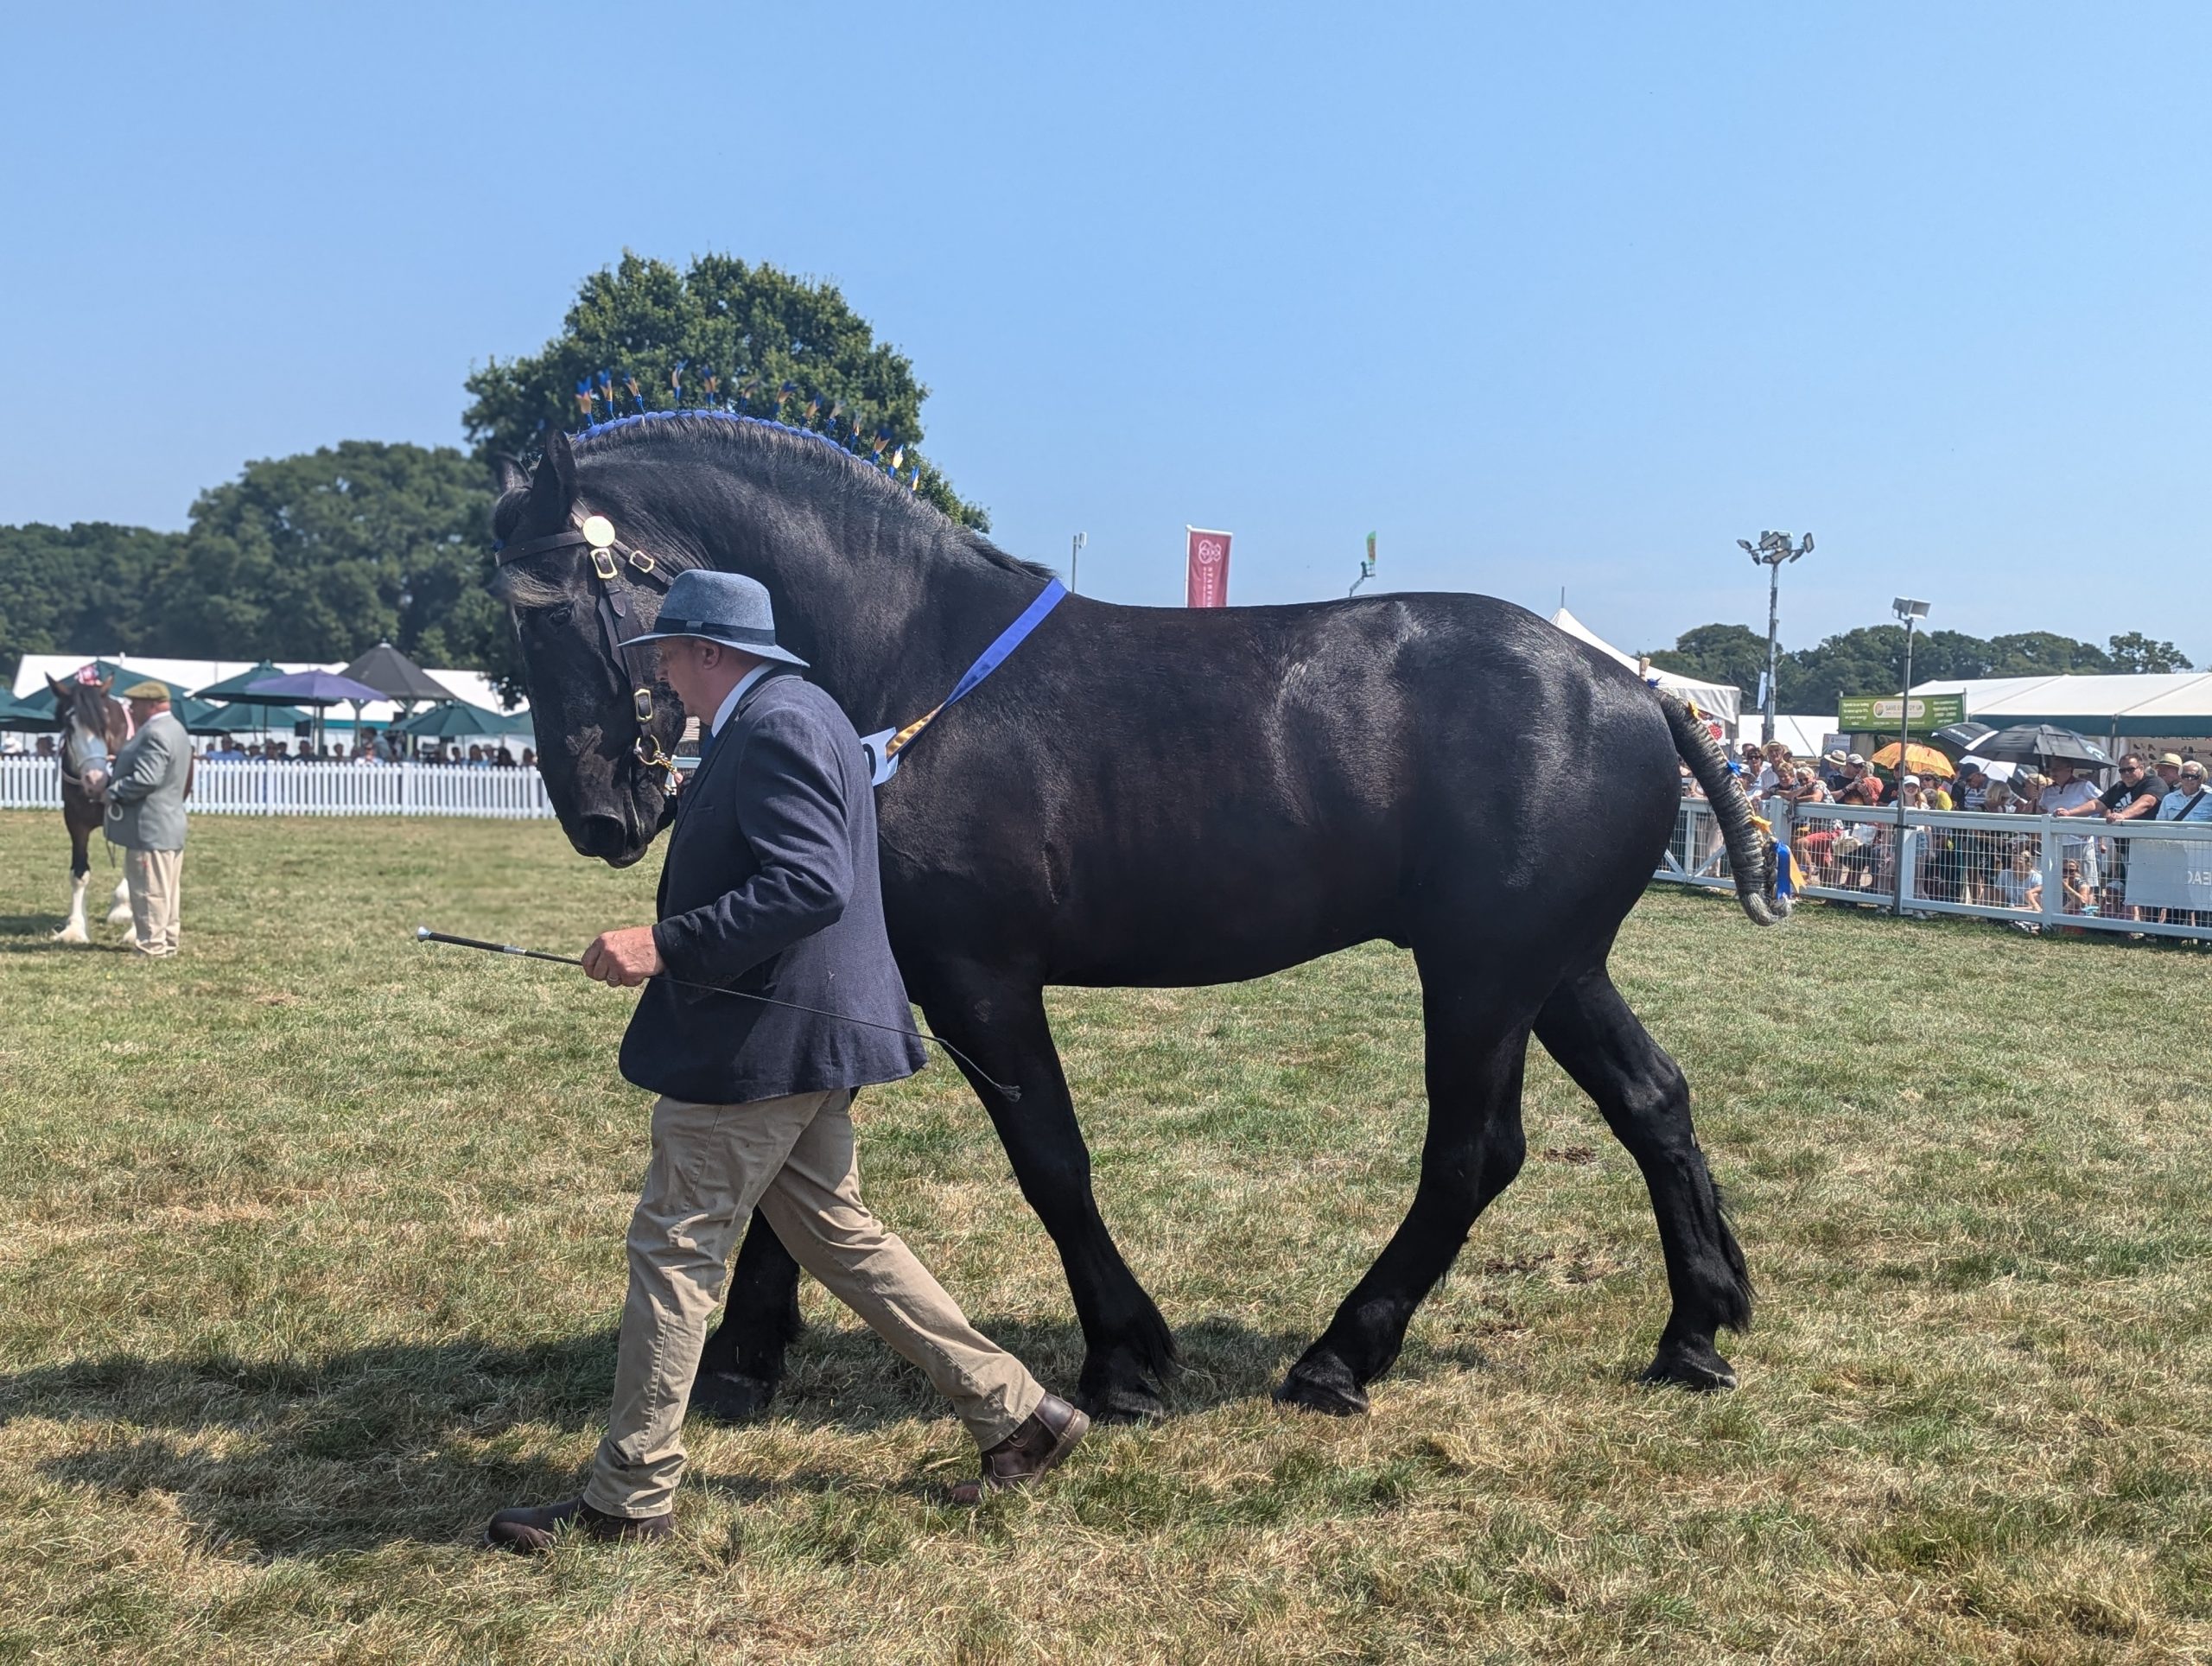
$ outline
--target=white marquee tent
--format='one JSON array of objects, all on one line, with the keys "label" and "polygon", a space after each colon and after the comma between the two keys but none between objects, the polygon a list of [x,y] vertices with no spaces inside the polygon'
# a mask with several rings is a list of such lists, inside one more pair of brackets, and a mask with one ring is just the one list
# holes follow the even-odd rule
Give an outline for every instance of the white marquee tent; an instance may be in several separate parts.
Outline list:
[{"label": "white marquee tent", "polygon": [[1913,694],[1964,693],[1967,719],[1998,728],[2047,722],[2076,730],[2088,737],[2212,738],[2212,672],[2190,672],[2124,675],[2063,675],[1928,682],[1914,686]]},{"label": "white marquee tent", "polygon": [[[1711,684],[1654,667],[1649,674],[1657,678],[1662,688],[1691,700],[1704,711],[1722,722],[1731,736],[1736,735],[1742,700],[1741,691],[1733,686]],[[1637,668],[1637,660],[1604,640],[1561,605],[1551,617],[1551,622],[1563,632],[1596,648],[1632,671]]]}]

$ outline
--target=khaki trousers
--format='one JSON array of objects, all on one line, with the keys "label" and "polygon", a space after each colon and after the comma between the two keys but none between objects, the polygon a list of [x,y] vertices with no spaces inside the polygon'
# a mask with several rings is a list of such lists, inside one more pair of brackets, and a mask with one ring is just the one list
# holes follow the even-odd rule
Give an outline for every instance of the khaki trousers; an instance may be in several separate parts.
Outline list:
[{"label": "khaki trousers", "polygon": [[149,956],[166,956],[177,952],[181,908],[181,872],[183,850],[144,850],[131,849],[125,850],[124,867],[133,922],[132,947]]},{"label": "khaki trousers", "polygon": [[681,1429],[711,1313],[718,1300],[730,1256],[757,1203],[797,1261],[925,1375],[951,1404],[980,1447],[997,1445],[1037,1409],[1045,1392],[1019,1360],[978,1332],[908,1248],[874,1218],[860,1198],[849,1089],[719,1106],[660,1097],[652,1111],[652,1159],[628,1237],[629,1289],[620,1326],[613,1410],[583,1496],[592,1508],[613,1515],[645,1517],[667,1511],[685,1463]]}]

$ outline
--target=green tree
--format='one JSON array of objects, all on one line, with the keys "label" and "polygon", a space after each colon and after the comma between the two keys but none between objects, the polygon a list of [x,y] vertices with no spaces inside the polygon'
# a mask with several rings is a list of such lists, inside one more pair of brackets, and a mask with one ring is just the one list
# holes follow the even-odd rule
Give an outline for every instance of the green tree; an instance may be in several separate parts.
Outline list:
[{"label": "green tree", "polygon": [[79,523],[66,528],[41,524],[0,527],[0,677],[11,678],[25,652],[156,652],[161,626],[160,594],[180,540],[178,535],[104,523]]},{"label": "green tree", "polygon": [[[880,427],[921,473],[919,492],[945,512],[979,530],[988,530],[988,513],[957,497],[944,477],[917,449],[925,436],[919,410],[928,393],[906,356],[877,340],[832,283],[804,282],[774,267],[716,255],[698,258],[684,270],[626,251],[617,267],[586,277],[557,336],[536,355],[491,363],[469,376],[464,423],[480,455],[527,455],[552,428],[579,428],[587,418],[577,385],[611,372],[618,411],[671,409],[679,404],[723,404],[852,440],[855,423],[868,451]],[[681,365],[683,381],[680,398],[671,379]],[[718,394],[705,387],[709,374],[719,380]],[[779,402],[786,382],[796,391]]]},{"label": "green tree", "polygon": [[2109,673],[2117,669],[2110,658],[2094,645],[2046,631],[2000,635],[1991,639],[1993,658],[1990,675],[2001,677],[2039,675]]},{"label": "green tree", "polygon": [[2111,661],[2115,671],[2132,673],[2152,673],[2193,671],[2192,662],[2169,641],[2154,641],[2138,631],[2108,638]]},{"label": "green tree", "polygon": [[159,651],[211,658],[343,660],[385,639],[422,663],[489,668],[510,633],[503,613],[484,592],[491,483],[484,467],[456,448],[350,441],[307,454],[248,464],[239,478],[201,494],[168,580]]},{"label": "green tree", "polygon": [[1745,691],[1747,702],[1754,696],[1766,664],[1767,647],[1764,637],[1744,625],[1713,624],[1700,626],[1681,634],[1672,649],[1656,651],[1649,655],[1655,667],[1707,682],[1734,686]]}]

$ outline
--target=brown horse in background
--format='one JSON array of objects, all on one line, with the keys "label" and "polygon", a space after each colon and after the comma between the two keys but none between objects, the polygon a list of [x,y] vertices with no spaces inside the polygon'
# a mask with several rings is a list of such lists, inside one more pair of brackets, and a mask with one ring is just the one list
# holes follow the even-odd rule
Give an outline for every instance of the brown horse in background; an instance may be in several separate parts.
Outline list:
[{"label": "brown horse in background", "polygon": [[[126,706],[110,696],[113,677],[88,677],[89,668],[66,682],[47,677],[61,729],[60,753],[63,812],[72,846],[72,892],[68,919],[54,937],[62,944],[89,944],[86,911],[91,836],[104,825],[106,787],[116,756],[134,731]],[[106,919],[111,925],[130,921],[126,883],[118,880]]]}]

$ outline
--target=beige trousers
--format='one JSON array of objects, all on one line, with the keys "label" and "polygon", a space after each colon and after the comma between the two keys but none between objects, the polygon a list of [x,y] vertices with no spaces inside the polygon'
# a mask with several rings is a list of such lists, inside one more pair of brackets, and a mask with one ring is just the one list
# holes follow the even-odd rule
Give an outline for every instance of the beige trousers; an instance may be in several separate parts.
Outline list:
[{"label": "beige trousers", "polygon": [[849,1089],[740,1104],[702,1104],[662,1097],[652,1111],[651,1165],[628,1237],[629,1288],[620,1326],[613,1410],[583,1496],[590,1507],[609,1514],[645,1517],[666,1511],[685,1466],[681,1429],[709,1323],[739,1237],[758,1204],[795,1260],[927,1376],[983,1448],[1007,1439],[1040,1404],[1045,1392],[1019,1360],[978,1332],[907,1247],[875,1218],[860,1198]]},{"label": "beige trousers", "polygon": [[132,947],[148,956],[168,956],[177,951],[181,909],[181,872],[183,850],[143,850],[130,848],[124,852],[124,868],[133,922]]}]

